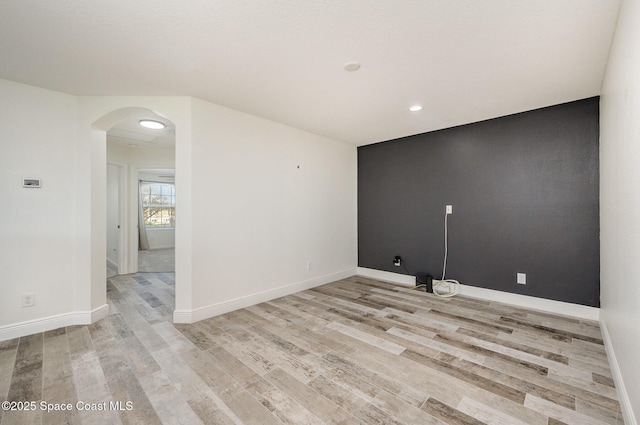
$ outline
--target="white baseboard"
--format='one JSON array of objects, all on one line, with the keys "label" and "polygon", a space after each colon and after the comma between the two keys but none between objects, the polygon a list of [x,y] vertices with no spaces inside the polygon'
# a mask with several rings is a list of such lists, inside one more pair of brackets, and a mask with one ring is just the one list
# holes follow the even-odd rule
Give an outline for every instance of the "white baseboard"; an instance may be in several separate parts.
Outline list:
[{"label": "white baseboard", "polygon": [[91,311],[90,319],[89,323],[75,323],[78,324],[91,324],[97,322],[97,321],[107,317],[109,314],[109,308],[108,304],[105,304]]},{"label": "white baseboard", "polygon": [[624,382],[623,378],[615,353],[605,320],[600,320],[600,326],[607,355],[611,369],[621,408],[623,413],[624,423],[627,425],[638,425]]},{"label": "white baseboard", "polygon": [[579,318],[588,320],[599,321],[600,313],[599,308],[564,302],[517,294],[510,293],[465,285],[461,285],[461,294],[471,297],[494,301],[540,311]]},{"label": "white baseboard", "polygon": [[328,283],[350,277],[356,274],[356,269],[352,268],[343,271],[322,276],[308,280],[264,291],[238,298],[191,310],[175,310],[173,317],[174,323],[192,323],[264,302],[297,292],[313,288]]},{"label": "white baseboard", "polygon": [[93,310],[73,312],[50,316],[0,327],[0,341],[21,337],[73,325],[85,325],[93,323],[107,316],[109,311],[108,303]]},{"label": "white baseboard", "polygon": [[[475,298],[503,303],[550,313],[570,316],[583,319],[599,321],[600,315],[600,309],[593,307],[517,294],[466,285],[460,285],[460,294]],[[408,286],[415,286],[415,277],[401,274],[358,267],[357,274],[365,277],[377,279]]]},{"label": "white baseboard", "polygon": [[358,267],[357,270],[357,274],[361,276],[388,282],[395,283],[408,286],[415,286],[416,281],[415,276],[401,274],[373,269]]}]

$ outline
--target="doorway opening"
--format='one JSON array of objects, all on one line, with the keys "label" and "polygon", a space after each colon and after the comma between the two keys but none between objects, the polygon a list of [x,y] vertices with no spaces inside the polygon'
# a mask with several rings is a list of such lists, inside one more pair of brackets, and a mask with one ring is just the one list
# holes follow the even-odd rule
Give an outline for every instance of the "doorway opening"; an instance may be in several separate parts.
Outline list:
[{"label": "doorway opening", "polygon": [[[175,127],[171,121],[145,109],[132,108],[131,112],[106,131],[107,188],[107,260],[113,269],[113,263],[118,264],[117,257],[122,261],[117,274],[130,274],[140,271],[138,253],[140,249],[175,248],[175,214],[167,218],[167,208],[157,208],[168,201],[172,202],[170,208],[175,212],[175,187],[170,195],[161,193],[152,200],[156,204],[148,205],[154,219],[148,225],[161,230],[154,233],[152,247],[147,246],[146,240],[141,244],[140,233],[144,233],[145,223],[139,216],[144,212],[141,206],[140,189],[140,181],[151,181],[175,185]],[[164,127],[160,129],[150,129],[142,126],[139,121],[150,120],[163,123]],[[158,219],[166,220],[161,225]],[[114,176],[118,171],[119,177]],[[120,243],[115,242],[119,237]]]},{"label": "doorway opening", "polygon": [[[106,255],[107,271],[107,293],[110,301],[117,309],[120,299],[134,297],[134,303],[149,303],[150,313],[171,315],[175,307],[175,222],[176,218],[175,163],[175,125],[169,120],[147,109],[137,108],[127,108],[126,113],[106,131],[107,191]],[[161,128],[146,128],[140,124],[146,120],[162,124]],[[111,294],[119,294],[112,299]]]}]

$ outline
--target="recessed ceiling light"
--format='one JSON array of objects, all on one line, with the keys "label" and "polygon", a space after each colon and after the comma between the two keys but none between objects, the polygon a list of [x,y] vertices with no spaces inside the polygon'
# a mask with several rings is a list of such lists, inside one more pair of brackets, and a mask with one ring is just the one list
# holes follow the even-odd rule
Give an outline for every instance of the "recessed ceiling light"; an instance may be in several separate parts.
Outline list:
[{"label": "recessed ceiling light", "polygon": [[359,68],[360,70],[361,65],[359,62],[355,61],[349,61],[344,64],[344,69],[349,72],[353,72],[358,70]]},{"label": "recessed ceiling light", "polygon": [[146,128],[158,130],[163,129],[167,126],[163,123],[158,121],[152,120],[148,120],[144,119],[146,120],[140,120],[139,123],[142,126]]},{"label": "recessed ceiling light", "polygon": [[422,106],[418,105],[413,105],[415,106],[412,106],[408,109],[412,112],[416,112],[422,110]]}]

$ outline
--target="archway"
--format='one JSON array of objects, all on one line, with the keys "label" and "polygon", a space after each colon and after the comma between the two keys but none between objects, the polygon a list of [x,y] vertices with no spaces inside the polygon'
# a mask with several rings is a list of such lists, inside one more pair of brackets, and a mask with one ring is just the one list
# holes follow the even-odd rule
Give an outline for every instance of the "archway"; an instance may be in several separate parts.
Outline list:
[{"label": "archway", "polygon": [[[94,122],[92,126],[92,174],[91,191],[97,202],[92,201],[92,212],[100,212],[92,215],[91,229],[96,238],[92,244],[92,257],[91,272],[94,291],[106,292],[106,265],[109,252],[106,245],[112,238],[108,237],[108,223],[107,214],[102,214],[100,205],[101,201],[107,210],[108,179],[106,178],[107,164],[118,164],[123,171],[123,204],[121,208],[122,221],[118,224],[123,242],[118,246],[125,251],[120,255],[124,260],[122,265],[121,274],[137,273],[138,233],[138,169],[143,168],[176,168],[175,159],[175,124],[167,117],[148,108],[140,107],[124,107],[109,112]],[[168,132],[172,132],[174,145],[171,149],[171,160],[167,159],[167,155],[149,154],[154,139],[167,136]],[[165,124],[165,130],[154,133],[138,128],[138,122],[144,119],[151,119]],[[96,282],[105,282],[101,289]],[[100,245],[100,240],[104,241],[104,250]],[[100,262],[105,274],[100,269]],[[97,298],[94,293],[91,298]],[[102,158],[101,162],[95,159]],[[172,306],[175,310],[175,301]],[[112,149],[107,149],[108,144]],[[163,148],[167,150],[166,144]]]}]

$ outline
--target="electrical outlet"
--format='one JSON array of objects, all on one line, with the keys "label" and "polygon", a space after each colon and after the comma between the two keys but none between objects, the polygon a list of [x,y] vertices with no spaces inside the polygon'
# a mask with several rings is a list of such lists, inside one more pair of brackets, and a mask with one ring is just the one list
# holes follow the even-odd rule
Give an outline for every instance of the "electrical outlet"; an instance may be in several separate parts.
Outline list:
[{"label": "electrical outlet", "polygon": [[526,284],[526,274],[524,273],[517,273],[517,284],[527,285]]},{"label": "electrical outlet", "polygon": [[402,262],[402,260],[400,256],[395,256],[393,261],[393,265],[397,267],[400,267]]},{"label": "electrical outlet", "polygon": [[35,304],[35,294],[33,293],[24,293],[26,294],[22,294],[21,301],[22,308],[23,307],[27,307],[36,305]]},{"label": "electrical outlet", "polygon": [[452,214],[452,205],[446,205],[446,214]]},{"label": "electrical outlet", "polygon": [[312,265],[311,261],[307,261],[306,264],[306,270],[309,271],[312,269]]}]

